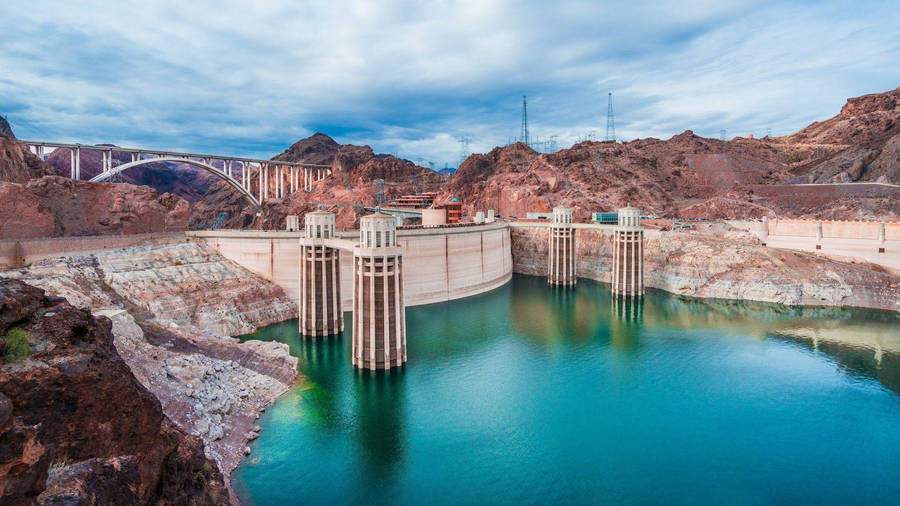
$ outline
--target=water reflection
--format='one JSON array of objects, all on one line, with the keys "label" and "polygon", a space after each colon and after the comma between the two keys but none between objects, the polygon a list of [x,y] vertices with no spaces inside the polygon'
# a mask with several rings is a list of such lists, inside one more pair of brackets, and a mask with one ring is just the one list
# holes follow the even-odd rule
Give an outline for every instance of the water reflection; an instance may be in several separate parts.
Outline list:
[{"label": "water reflection", "polygon": [[632,350],[637,349],[638,335],[643,324],[645,298],[621,297],[611,297],[612,315],[610,319],[610,339],[613,346],[622,350]]},{"label": "water reflection", "polygon": [[596,283],[580,283],[574,287],[562,287],[548,286],[543,278],[521,276],[513,277],[512,288],[516,296],[511,301],[508,316],[513,331],[538,343],[550,347],[560,347],[568,343],[585,344],[597,337],[606,335],[609,322],[604,304],[608,304],[611,297]]},{"label": "water reflection", "polygon": [[356,408],[355,438],[361,451],[362,461],[366,467],[366,475],[380,481],[393,476],[402,463],[404,457],[406,437],[403,422],[406,417],[404,411],[406,394],[404,373],[402,369],[388,371],[355,371],[353,385],[355,390]]}]

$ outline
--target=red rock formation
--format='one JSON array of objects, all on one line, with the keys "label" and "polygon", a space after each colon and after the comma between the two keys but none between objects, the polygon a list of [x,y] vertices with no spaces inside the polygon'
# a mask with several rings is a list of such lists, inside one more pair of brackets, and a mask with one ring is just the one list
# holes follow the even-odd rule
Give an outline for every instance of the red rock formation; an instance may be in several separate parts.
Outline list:
[{"label": "red rock formation", "polygon": [[0,502],[14,504],[50,503],[89,504],[181,503],[186,504],[218,504],[228,500],[223,477],[203,455],[202,442],[174,427],[163,414],[158,400],[139,384],[115,350],[109,319],[95,319],[89,311],[76,309],[59,297],[46,297],[43,291],[16,280],[0,280],[0,336],[13,327],[26,332],[34,355],[19,362],[0,362]]},{"label": "red rock formation", "polygon": [[161,195],[150,187],[118,183],[93,183],[72,180],[61,176],[47,176],[30,182],[26,187],[43,205],[54,219],[56,226],[53,235],[60,236],[127,234],[185,230],[189,218],[190,206],[185,200],[170,194]]},{"label": "red rock formation", "polygon": [[849,99],[838,115],[823,122],[816,122],[795,134],[774,140],[790,161],[795,182],[814,183],[865,181],[900,182],[900,88],[888,92],[863,96]]},{"label": "red rock formation", "polygon": [[575,208],[575,218],[586,219],[591,211],[613,210],[631,201],[646,213],[687,215],[701,217],[729,217],[736,212],[743,217],[764,213],[767,207],[780,216],[852,219],[896,219],[900,211],[900,192],[895,189],[813,188],[777,185],[790,182],[817,183],[859,181],[900,182],[900,90],[850,99],[837,117],[812,125],[792,136],[777,138],[720,140],[701,138],[688,131],[664,141],[650,138],[623,143],[585,142],[552,154],[539,154],[519,143],[470,156],[450,179],[437,201],[443,202],[455,195],[463,201],[466,214],[489,208],[497,209],[501,215],[523,217],[528,211],[544,211],[564,201]]},{"label": "red rock formation", "polygon": [[14,183],[0,182],[0,238],[12,239],[46,237],[54,236],[56,228],[55,222],[51,212],[40,200],[23,185]]},{"label": "red rock formation", "polygon": [[54,169],[43,162],[35,155],[30,152],[25,144],[0,136],[0,181],[20,183],[26,183],[32,179],[54,174]]}]

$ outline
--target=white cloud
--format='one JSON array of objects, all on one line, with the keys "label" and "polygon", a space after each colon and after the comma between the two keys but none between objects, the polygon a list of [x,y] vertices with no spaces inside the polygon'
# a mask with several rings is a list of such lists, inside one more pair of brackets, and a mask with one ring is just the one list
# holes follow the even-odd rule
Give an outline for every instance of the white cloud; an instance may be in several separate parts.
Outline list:
[{"label": "white cloud", "polygon": [[605,131],[606,89],[613,88],[619,138],[666,137],[689,128],[711,137],[724,127],[731,135],[772,129],[775,134],[788,133],[835,114],[847,97],[900,86],[900,14],[892,2],[849,3],[663,2],[652,5],[566,1],[556,3],[488,2],[298,2],[287,0],[260,2],[63,2],[36,0],[0,3],[0,48],[0,112],[7,113],[21,136],[263,156],[272,156],[300,137],[319,129],[343,142],[370,143],[376,151],[455,164],[461,149],[455,138],[468,134],[474,151],[485,151],[519,133],[521,94],[529,95],[532,134],[572,142],[588,130]]}]

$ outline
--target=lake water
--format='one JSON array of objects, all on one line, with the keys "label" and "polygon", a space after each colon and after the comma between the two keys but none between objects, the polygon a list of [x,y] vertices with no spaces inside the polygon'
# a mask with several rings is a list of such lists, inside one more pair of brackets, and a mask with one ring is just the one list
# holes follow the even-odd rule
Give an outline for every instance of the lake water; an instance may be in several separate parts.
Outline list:
[{"label": "lake water", "polygon": [[299,338],[296,320],[264,328],[250,338],[288,342],[304,378],[261,417],[262,434],[233,476],[237,492],[249,504],[520,504],[524,503],[707,504],[900,504],[900,315],[876,311],[800,308],[755,303],[686,299],[651,290],[640,304],[615,304],[606,285],[580,279],[575,289],[553,290],[542,278],[515,276],[510,284],[489,293],[457,301],[407,309],[408,364],[390,373],[356,372],[350,362],[351,335],[321,341]]}]

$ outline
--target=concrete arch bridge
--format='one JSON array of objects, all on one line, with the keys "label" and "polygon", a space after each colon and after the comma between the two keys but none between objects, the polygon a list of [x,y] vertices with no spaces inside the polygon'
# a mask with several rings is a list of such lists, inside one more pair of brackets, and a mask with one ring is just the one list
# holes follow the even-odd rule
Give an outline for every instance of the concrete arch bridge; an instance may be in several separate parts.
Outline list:
[{"label": "concrete arch bridge", "polygon": [[[242,195],[256,210],[259,215],[262,211],[262,204],[269,198],[279,199],[297,191],[311,191],[313,183],[332,175],[332,166],[251,158],[134,148],[126,148],[109,145],[91,145],[36,141],[22,141],[38,156],[45,160],[45,148],[68,149],[71,155],[70,177],[77,180],[81,179],[81,150],[101,151],[102,164],[101,173],[89,180],[92,182],[100,182],[131,168],[148,164],[166,162],[191,165],[217,176]],[[121,162],[114,157],[114,153],[129,153],[132,161]],[[270,170],[274,179],[270,193]],[[258,181],[254,182],[253,171]]]}]

